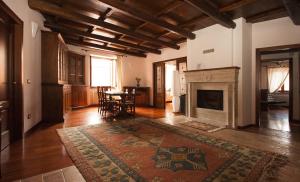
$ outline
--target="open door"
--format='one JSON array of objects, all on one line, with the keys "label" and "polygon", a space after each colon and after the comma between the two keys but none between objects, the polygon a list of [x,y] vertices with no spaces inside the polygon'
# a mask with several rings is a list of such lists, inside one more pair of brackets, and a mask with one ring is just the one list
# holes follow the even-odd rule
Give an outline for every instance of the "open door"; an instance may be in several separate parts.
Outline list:
[{"label": "open door", "polygon": [[165,108],[165,63],[163,62],[153,63],[154,83],[154,107],[159,108]]},{"label": "open door", "polygon": [[1,150],[8,146],[10,142],[23,138],[23,104],[22,81],[22,60],[23,28],[23,24],[22,20],[18,18],[10,8],[2,1],[0,1],[0,115],[1,139],[0,137],[1,145]]}]

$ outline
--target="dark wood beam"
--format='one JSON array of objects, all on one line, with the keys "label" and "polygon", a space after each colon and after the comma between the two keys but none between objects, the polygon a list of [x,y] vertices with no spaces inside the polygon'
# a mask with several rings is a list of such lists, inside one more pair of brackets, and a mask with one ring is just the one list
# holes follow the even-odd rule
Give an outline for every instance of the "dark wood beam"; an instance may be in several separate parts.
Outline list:
[{"label": "dark wood beam", "polygon": [[[98,19],[98,20],[102,21],[106,21],[104,20],[112,14],[112,9],[111,8],[107,8],[106,11],[101,14],[100,15]],[[98,27],[92,26],[89,27],[87,32],[90,33],[91,33]]]},{"label": "dark wood beam", "polygon": [[121,1],[117,0],[97,0],[100,1],[111,7],[123,12],[124,13],[134,17],[140,20],[157,25],[168,30],[188,38],[191,39],[195,39],[195,34],[191,32],[169,23],[161,20],[154,16],[141,10],[134,7],[129,6],[125,3]]},{"label": "dark wood beam", "polygon": [[212,18],[220,24],[228,28],[235,28],[236,25],[229,17],[222,13],[217,9],[216,9],[208,3],[206,1],[192,0],[183,0],[199,10],[206,14]]},{"label": "dark wood beam", "polygon": [[[155,16],[160,17],[165,14],[169,12],[182,5],[183,5],[182,1],[175,0],[171,2],[165,7],[160,11],[155,14]],[[148,24],[148,22],[144,22],[139,25],[131,29],[134,31],[136,31],[141,28]],[[120,39],[124,37],[126,35],[121,35],[121,36],[117,38]],[[158,39],[160,37],[154,37]],[[143,43],[145,42],[144,40]],[[169,32],[168,30],[167,32]]]},{"label": "dark wood beam", "polygon": [[145,52],[149,52],[157,54],[161,54],[161,51],[156,49],[149,48],[144,46],[140,46],[135,44],[119,40],[116,40],[118,39],[103,36],[80,31],[75,29],[72,29],[72,30],[66,27],[65,27],[55,24],[49,22],[45,22],[44,25],[49,28],[54,29],[62,33],[70,35],[74,35],[92,39],[97,40],[104,41],[104,42],[117,44],[123,46],[129,47],[131,48],[140,50]]},{"label": "dark wood beam", "polygon": [[237,0],[234,2],[224,6],[219,9],[220,12],[225,12],[232,11],[234,10],[242,7],[255,2],[259,0]]},{"label": "dark wood beam", "polygon": [[276,18],[280,18],[286,16],[287,16],[287,12],[285,8],[284,7],[280,7],[280,8],[271,9],[271,10],[256,14],[252,16],[246,18],[246,21],[250,23],[254,23],[270,20]]},{"label": "dark wood beam", "polygon": [[286,8],[289,15],[289,16],[292,20],[295,25],[300,25],[300,1],[298,0],[283,0],[283,2],[285,6],[285,8]]},{"label": "dark wood beam", "polygon": [[[219,8],[219,11],[223,13],[235,10],[242,7],[255,2],[258,0],[238,0],[231,3],[227,4]],[[203,21],[206,19],[212,18],[206,15],[201,15],[196,17],[195,17],[179,25],[183,27],[184,27],[192,25],[198,22]]]},{"label": "dark wood beam", "polygon": [[[183,4],[182,1],[175,0],[171,2],[165,7],[160,11],[154,14],[156,17],[160,17],[169,12],[170,12],[176,8],[182,5]],[[141,28],[147,24],[149,22],[144,22],[142,23],[138,26],[133,29],[135,30],[139,29]]]},{"label": "dark wood beam", "polygon": [[175,49],[179,49],[180,48],[178,45],[168,42],[156,39],[146,35],[139,33],[133,31],[125,28],[121,27],[102,21],[77,13],[72,11],[66,10],[55,5],[44,1],[38,0],[28,0],[28,3],[30,7],[31,8],[38,11],[49,14],[59,16],[66,19],[79,22],[83,24],[94,26],[101,27],[120,33],[142,40],[152,42],[159,45],[170,47]]},{"label": "dark wood beam", "polygon": [[87,47],[95,48],[105,50],[121,53],[130,55],[140,57],[146,57],[146,55],[142,53],[139,53],[125,50],[116,48],[110,47],[103,45],[96,44],[88,42],[82,42],[77,40],[69,39],[65,39],[66,43],[69,44],[80,46]]}]

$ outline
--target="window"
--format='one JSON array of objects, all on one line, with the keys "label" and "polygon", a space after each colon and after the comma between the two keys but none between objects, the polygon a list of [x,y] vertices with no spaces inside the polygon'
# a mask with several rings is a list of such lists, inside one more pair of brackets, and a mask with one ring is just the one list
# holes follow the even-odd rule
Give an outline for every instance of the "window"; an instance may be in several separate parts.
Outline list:
[{"label": "window", "polygon": [[115,60],[107,59],[99,57],[92,56],[91,59],[91,85],[92,87],[103,86],[109,86],[116,87],[116,62]]}]

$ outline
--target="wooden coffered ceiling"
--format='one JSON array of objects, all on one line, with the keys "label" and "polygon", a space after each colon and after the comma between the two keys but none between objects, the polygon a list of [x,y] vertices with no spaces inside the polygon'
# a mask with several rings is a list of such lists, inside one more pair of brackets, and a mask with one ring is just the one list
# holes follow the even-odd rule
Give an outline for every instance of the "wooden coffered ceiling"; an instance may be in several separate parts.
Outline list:
[{"label": "wooden coffered ceiling", "polygon": [[[107,50],[118,53],[132,55],[142,57],[146,57],[146,53],[161,54],[160,49],[166,47],[176,49],[180,48],[179,43],[186,41],[186,39],[195,39],[196,35],[192,32],[215,24],[219,24],[228,28],[233,28],[236,26],[233,20],[240,17],[244,17],[249,22],[253,23],[283,17],[288,15],[284,3],[280,0],[28,0],[29,6],[33,9],[41,12],[45,18],[44,25],[52,30],[60,33],[68,44],[97,49]],[[285,1],[295,1],[293,0],[282,0]]]}]

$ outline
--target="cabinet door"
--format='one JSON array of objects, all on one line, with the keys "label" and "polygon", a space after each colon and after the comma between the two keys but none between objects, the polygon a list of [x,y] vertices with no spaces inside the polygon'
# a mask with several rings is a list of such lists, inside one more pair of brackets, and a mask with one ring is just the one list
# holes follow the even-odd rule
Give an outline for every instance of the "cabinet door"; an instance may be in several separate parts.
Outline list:
[{"label": "cabinet door", "polygon": [[76,66],[76,83],[78,84],[82,84],[83,86],[84,82],[84,57],[79,55],[78,57],[77,55]]},{"label": "cabinet door", "polygon": [[165,108],[165,63],[154,63],[154,99],[154,106],[158,108]]},{"label": "cabinet door", "polygon": [[69,66],[68,75],[69,75],[68,78],[70,84],[75,84],[76,82],[76,56],[75,58],[74,54],[69,54],[69,64],[68,68]]}]

